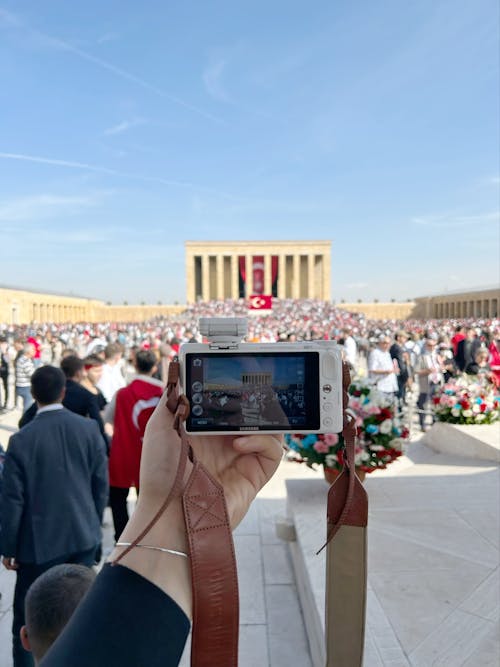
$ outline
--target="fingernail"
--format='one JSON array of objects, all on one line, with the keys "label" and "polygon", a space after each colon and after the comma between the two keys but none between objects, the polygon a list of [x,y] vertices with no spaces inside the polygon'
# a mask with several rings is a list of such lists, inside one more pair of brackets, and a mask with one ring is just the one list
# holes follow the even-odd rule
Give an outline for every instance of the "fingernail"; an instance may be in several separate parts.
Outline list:
[{"label": "fingernail", "polygon": [[236,439],[239,444],[243,444],[243,445],[248,443],[249,439],[248,437],[244,436],[242,437],[240,437],[236,438]]}]

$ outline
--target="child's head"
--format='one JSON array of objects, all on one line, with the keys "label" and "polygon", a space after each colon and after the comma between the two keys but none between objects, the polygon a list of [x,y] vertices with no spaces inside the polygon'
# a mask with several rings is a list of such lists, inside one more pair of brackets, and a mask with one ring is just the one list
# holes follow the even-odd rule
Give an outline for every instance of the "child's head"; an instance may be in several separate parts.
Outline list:
[{"label": "child's head", "polygon": [[26,624],[20,629],[21,641],[25,650],[32,651],[36,664],[40,661],[64,628],[82,599],[91,586],[96,576],[93,570],[82,565],[70,564],[55,565],[35,580],[28,590],[25,601],[25,614]]}]

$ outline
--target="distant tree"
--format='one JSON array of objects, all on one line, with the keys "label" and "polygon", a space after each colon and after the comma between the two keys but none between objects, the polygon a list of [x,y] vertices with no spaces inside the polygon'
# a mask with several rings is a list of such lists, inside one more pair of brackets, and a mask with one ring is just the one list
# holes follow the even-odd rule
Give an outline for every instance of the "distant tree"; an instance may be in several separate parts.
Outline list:
[{"label": "distant tree", "polygon": [[357,301],[357,303],[362,303],[362,299],[358,298]]},{"label": "distant tree", "polygon": [[124,300],[123,303],[124,306],[128,306],[128,301]]},{"label": "distant tree", "polygon": [[112,304],[112,302],[111,301],[107,301],[106,304],[107,306],[111,306]]},{"label": "distant tree", "polygon": [[174,302],[174,305],[178,305],[179,303],[176,299]]},{"label": "distant tree", "polygon": [[345,299],[341,299],[341,303],[345,303]]},{"label": "distant tree", "polygon": [[160,300],[158,300],[157,303],[157,305],[161,306],[162,305],[162,301]]},{"label": "distant tree", "polygon": [[145,301],[141,301],[140,304],[142,306],[146,305]]},{"label": "distant tree", "polygon": [[395,301],[395,298],[391,298],[391,303],[395,303],[396,299]]},{"label": "distant tree", "polygon": [[374,303],[378,303],[379,301],[379,299],[375,298],[374,301]]}]

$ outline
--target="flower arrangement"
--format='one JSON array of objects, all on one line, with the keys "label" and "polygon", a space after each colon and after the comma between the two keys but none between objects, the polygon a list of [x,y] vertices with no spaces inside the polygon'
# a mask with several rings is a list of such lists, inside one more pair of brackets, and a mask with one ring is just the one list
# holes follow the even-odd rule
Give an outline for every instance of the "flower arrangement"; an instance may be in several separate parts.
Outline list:
[{"label": "flower arrangement", "polygon": [[[409,432],[407,428],[402,426],[395,413],[395,406],[384,394],[366,380],[355,380],[349,388],[350,399],[349,406],[356,419],[357,437],[355,456],[355,465],[359,470],[370,473],[377,469],[384,468],[402,454],[404,440],[408,438]],[[331,434],[286,435],[286,442],[290,450],[291,459],[309,466],[322,465],[326,468],[341,470],[344,463],[344,441],[342,435]]]},{"label": "flower arrangement", "polygon": [[500,411],[500,397],[493,384],[470,379],[464,376],[451,380],[441,388],[439,393],[433,397],[433,405],[436,417],[440,421],[457,424],[489,424],[498,420]]}]

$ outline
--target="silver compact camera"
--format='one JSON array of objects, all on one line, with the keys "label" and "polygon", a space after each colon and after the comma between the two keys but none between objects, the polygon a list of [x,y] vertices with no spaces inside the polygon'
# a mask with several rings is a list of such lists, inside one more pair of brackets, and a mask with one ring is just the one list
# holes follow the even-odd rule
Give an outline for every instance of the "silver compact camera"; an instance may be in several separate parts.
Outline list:
[{"label": "silver compact camera", "polygon": [[190,414],[184,426],[189,434],[241,434],[245,432],[274,433],[339,433],[342,429],[342,362],[340,349],[334,341],[313,341],[289,343],[241,343],[247,331],[246,318],[200,318],[200,333],[209,340],[206,344],[188,343],[181,346],[179,353],[182,390],[190,402]]}]

